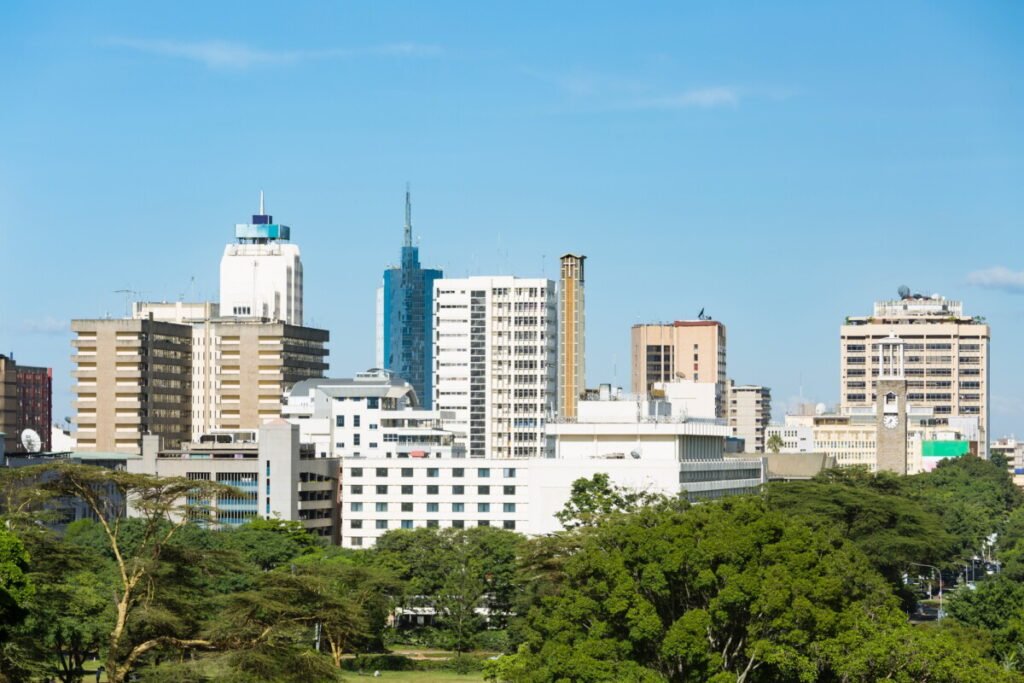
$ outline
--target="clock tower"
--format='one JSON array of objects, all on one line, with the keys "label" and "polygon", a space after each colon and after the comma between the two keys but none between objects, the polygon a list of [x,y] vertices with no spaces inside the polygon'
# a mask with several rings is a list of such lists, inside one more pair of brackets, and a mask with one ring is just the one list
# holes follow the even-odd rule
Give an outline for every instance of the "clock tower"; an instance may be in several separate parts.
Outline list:
[{"label": "clock tower", "polygon": [[878,343],[878,377],[875,384],[876,404],[876,426],[877,470],[894,472],[898,474],[907,474],[907,388],[904,370],[904,342],[896,336],[891,335]]}]

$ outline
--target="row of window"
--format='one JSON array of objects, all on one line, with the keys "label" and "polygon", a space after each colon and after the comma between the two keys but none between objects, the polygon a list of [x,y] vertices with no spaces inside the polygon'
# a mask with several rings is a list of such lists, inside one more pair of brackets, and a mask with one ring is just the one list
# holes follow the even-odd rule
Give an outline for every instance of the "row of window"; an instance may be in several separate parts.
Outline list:
[{"label": "row of window", "polygon": [[[350,545],[354,547],[361,547],[363,544],[363,537],[354,536],[349,538]],[[516,524],[514,520],[504,520],[500,527],[507,530],[516,530]],[[413,520],[400,520],[400,528],[405,529],[414,529],[415,525]],[[452,520],[450,526],[457,529],[462,529],[466,528],[466,520]],[[426,528],[440,528],[439,520],[427,520],[425,524]],[[385,530],[389,528],[386,520],[377,520],[376,529]],[[491,522],[487,520],[479,520],[476,525],[482,527],[487,527],[491,526]]]},{"label": "row of window", "polygon": [[[452,485],[451,490],[452,495],[465,495],[466,486],[462,485]],[[365,492],[363,485],[349,485],[351,495],[361,495]],[[476,487],[478,495],[490,495],[492,486],[486,485],[481,485]],[[412,485],[401,485],[400,489],[401,495],[413,495],[415,487]],[[516,486],[507,485],[501,487],[503,495],[516,495]],[[439,495],[439,485],[426,485],[426,495]],[[375,493],[378,495],[388,495],[388,485],[375,485]]]},{"label": "row of window", "polygon": [[[462,513],[466,511],[466,503],[456,502],[450,504],[450,510],[454,513]],[[383,513],[389,512],[389,502],[378,502],[374,504],[374,512]],[[415,512],[415,504],[411,502],[403,502],[399,504],[401,512]],[[425,512],[432,513],[440,512],[440,503],[425,503]],[[491,504],[487,502],[480,502],[476,504],[476,512],[491,512]],[[364,502],[350,502],[350,512],[364,512]],[[502,513],[516,513],[516,503],[502,503]],[[355,523],[360,520],[350,520]]]},{"label": "row of window", "polygon": [[[376,477],[381,478],[387,478],[392,468],[377,467],[375,470]],[[505,478],[516,478],[516,468],[510,467],[502,468],[502,476]],[[477,478],[491,478],[491,468],[477,468]],[[350,468],[350,476],[354,478],[364,477],[364,468],[354,468]],[[440,476],[440,468],[426,468],[426,473],[428,478],[436,478]],[[466,468],[451,468],[452,476],[456,478],[461,478],[465,476]],[[401,468],[400,473],[402,477],[413,477],[415,473],[415,468]]]}]

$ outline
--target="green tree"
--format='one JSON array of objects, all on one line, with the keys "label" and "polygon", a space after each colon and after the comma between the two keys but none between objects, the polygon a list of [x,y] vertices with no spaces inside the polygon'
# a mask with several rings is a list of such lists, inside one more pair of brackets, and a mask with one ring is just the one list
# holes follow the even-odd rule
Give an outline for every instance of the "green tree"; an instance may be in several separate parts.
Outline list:
[{"label": "green tree", "polygon": [[779,453],[784,445],[783,439],[779,433],[775,432],[770,435],[767,440],[766,445],[769,451],[776,454]]},{"label": "green tree", "polygon": [[596,473],[593,477],[576,479],[573,483],[569,500],[555,516],[567,529],[596,525],[604,518],[615,513],[630,512],[657,499],[657,495],[612,485],[608,473]]}]

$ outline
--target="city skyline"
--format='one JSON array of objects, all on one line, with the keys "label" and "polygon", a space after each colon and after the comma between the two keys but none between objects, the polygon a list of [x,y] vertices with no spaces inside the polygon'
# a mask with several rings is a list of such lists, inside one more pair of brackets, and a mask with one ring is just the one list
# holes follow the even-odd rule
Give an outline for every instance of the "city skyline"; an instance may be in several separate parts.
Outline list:
[{"label": "city skyline", "polygon": [[[617,10],[608,6],[574,19],[577,32],[570,45],[530,12],[472,18],[452,9],[300,8],[288,23],[268,8],[259,9],[257,27],[232,27],[230,10],[197,7],[187,18],[70,6],[48,14],[30,5],[0,9],[5,89],[15,95],[0,119],[0,249],[15,256],[4,267],[10,287],[0,310],[0,341],[19,363],[54,367],[54,419],[71,414],[70,319],[125,315],[125,289],[141,290],[143,300],[217,300],[217,263],[232,226],[255,209],[258,190],[267,192],[267,210],[296,228],[305,267],[307,324],[331,330],[331,376],[349,376],[373,364],[373,292],[402,232],[401,193],[407,178],[417,193],[417,232],[446,276],[509,275],[557,279],[559,254],[587,253],[587,383],[629,384],[629,330],[634,323],[694,319],[701,308],[729,327],[729,373],[738,383],[770,386],[779,411],[801,392],[809,402],[839,403],[839,328],[846,316],[869,315],[874,301],[893,297],[899,284],[964,302],[965,313],[985,316],[992,329],[992,438],[1024,431],[1024,373],[1012,342],[1024,332],[1024,265],[1012,251],[1022,220],[1022,95],[1002,87],[1022,67],[1022,51],[1006,14],[962,4],[949,9],[891,8],[888,27],[869,26],[870,16],[849,17],[850,28],[827,28],[839,13],[818,9],[651,10],[634,33],[615,33]],[[839,55],[866,31],[874,40],[858,62]],[[786,49],[759,32],[788,25],[782,35],[807,37]],[[602,40],[613,36],[620,48],[611,56]],[[715,48],[726,37],[729,56]]]}]

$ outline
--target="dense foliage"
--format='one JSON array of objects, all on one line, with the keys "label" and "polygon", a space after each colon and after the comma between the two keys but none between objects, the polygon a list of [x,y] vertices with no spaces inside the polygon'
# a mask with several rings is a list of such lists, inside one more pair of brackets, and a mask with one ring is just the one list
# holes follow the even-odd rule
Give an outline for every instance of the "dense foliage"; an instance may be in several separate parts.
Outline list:
[{"label": "dense foliage", "polygon": [[[705,681],[747,683],[758,681],[1024,681],[1024,501],[1002,468],[973,458],[945,462],[932,473],[903,478],[857,470],[834,470],[812,481],[771,484],[760,496],[731,498],[699,505],[615,488],[605,476],[579,480],[561,516],[566,531],[533,540],[498,528],[395,530],[384,535],[374,548],[356,551],[324,546],[297,523],[259,519],[236,529],[212,531],[201,508],[181,506],[183,492],[195,493],[196,482],[164,480],[85,467],[0,470],[0,680],[83,681],[87,662],[99,659],[111,681],[328,681],[364,667],[421,668],[427,664],[384,653],[397,641],[452,650],[454,667],[477,668],[486,657],[471,650],[504,652],[484,667],[494,681]],[[932,567],[943,570],[948,618],[938,622],[914,615]],[[85,500],[94,518],[49,531],[70,496]],[[985,555],[974,590],[962,582],[963,562]],[[117,513],[113,492],[132,500],[136,517],[125,519]],[[194,500],[218,494],[216,484]]]}]

